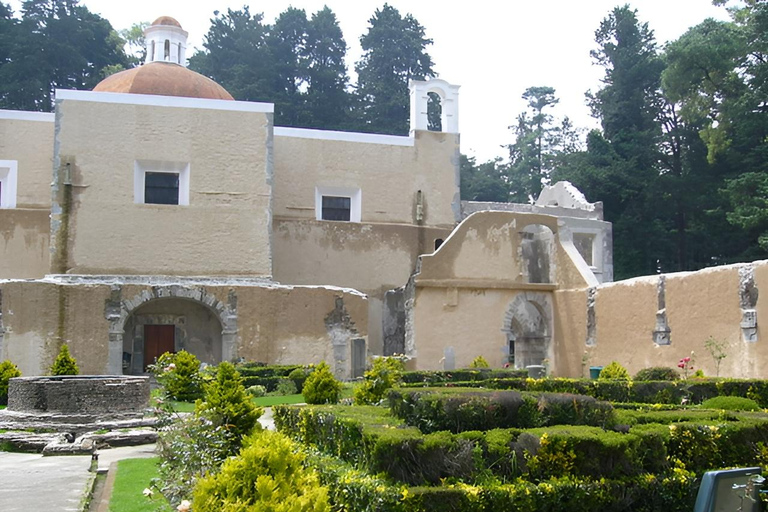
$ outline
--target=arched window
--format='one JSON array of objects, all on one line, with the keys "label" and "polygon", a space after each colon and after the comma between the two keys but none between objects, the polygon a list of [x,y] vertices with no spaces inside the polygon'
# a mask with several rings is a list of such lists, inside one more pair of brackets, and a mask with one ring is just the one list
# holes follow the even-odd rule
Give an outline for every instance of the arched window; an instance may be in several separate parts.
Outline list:
[{"label": "arched window", "polygon": [[170,58],[170,41],[166,39],[164,45],[164,60],[169,62]]},{"label": "arched window", "polygon": [[442,131],[442,102],[440,96],[434,92],[428,92],[427,117],[427,125],[429,131]]}]

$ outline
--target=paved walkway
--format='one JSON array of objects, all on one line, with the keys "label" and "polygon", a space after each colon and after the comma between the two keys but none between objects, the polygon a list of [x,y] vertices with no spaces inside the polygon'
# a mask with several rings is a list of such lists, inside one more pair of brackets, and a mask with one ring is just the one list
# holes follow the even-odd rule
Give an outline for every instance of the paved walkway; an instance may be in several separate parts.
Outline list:
[{"label": "paved walkway", "polygon": [[[0,452],[0,512],[79,512],[89,483],[93,475],[89,470],[91,463],[91,456],[43,456],[39,454]],[[115,448],[98,451],[98,470],[107,470],[111,463],[122,459],[151,457],[155,456],[155,444]],[[265,408],[264,414],[259,420],[263,427],[274,430],[271,408]]]},{"label": "paved walkway", "polygon": [[0,452],[0,512],[44,512],[48,511],[79,512],[87,484],[93,474],[88,471],[91,463],[91,456],[58,456],[44,457],[38,454]]}]

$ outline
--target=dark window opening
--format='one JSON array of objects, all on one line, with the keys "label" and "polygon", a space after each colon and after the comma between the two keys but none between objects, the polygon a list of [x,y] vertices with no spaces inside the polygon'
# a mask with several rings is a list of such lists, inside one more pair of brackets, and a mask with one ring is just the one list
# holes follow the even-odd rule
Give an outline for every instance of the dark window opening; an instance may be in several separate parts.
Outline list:
[{"label": "dark window opening", "polygon": [[329,196],[322,196],[322,220],[341,221],[350,221],[351,215],[351,198],[347,197]]},{"label": "dark window opening", "polygon": [[149,61],[154,61],[155,59],[155,41],[153,40],[150,45],[150,50],[149,54],[150,56]]},{"label": "dark window opening", "polygon": [[431,92],[428,95],[427,113],[428,119],[428,130],[440,132],[443,130],[442,123],[442,102],[440,97],[437,93]]},{"label": "dark window opening", "polygon": [[443,243],[443,239],[439,238],[434,240],[434,250],[437,251]]},{"label": "dark window opening", "polygon": [[148,172],[145,175],[145,204],[164,204],[179,205],[179,173],[172,173]]},{"label": "dark window opening", "polygon": [[170,59],[170,42],[169,40],[165,40],[164,47],[164,60],[169,61]]}]

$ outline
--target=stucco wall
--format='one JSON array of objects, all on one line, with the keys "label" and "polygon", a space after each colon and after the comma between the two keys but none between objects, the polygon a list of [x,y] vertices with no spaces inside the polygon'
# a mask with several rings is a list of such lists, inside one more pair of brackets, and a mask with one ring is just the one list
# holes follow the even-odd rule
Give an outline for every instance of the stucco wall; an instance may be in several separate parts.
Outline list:
[{"label": "stucco wall", "polygon": [[360,188],[362,194],[361,215],[363,222],[416,224],[417,194],[420,189],[423,194],[423,224],[427,226],[453,227],[460,213],[458,178],[459,154],[459,137],[453,134],[417,131],[413,146],[396,145],[313,138],[292,137],[275,135],[275,161],[274,214],[278,217],[301,219],[315,219],[315,186]]},{"label": "stucco wall", "polygon": [[[119,103],[88,101],[90,93],[82,93],[75,99],[58,100],[56,105],[57,141],[58,145],[54,190],[57,203],[52,221],[53,273],[104,274],[229,275],[269,275],[271,271],[269,232],[269,208],[271,187],[268,151],[271,131],[271,114],[217,109],[217,104],[233,102],[184,99],[188,102],[208,102],[212,108],[194,108],[131,104],[129,99]],[[189,163],[190,169],[189,205],[134,204],[134,168],[136,160]],[[67,173],[71,176],[71,186],[65,184]]]},{"label": "stucco wall", "polygon": [[0,160],[14,160],[18,162],[17,208],[48,208],[51,203],[51,193],[50,188],[52,167],[54,134],[53,115],[34,112],[0,111]]},{"label": "stucco wall", "polygon": [[50,214],[49,210],[34,209],[0,209],[0,279],[19,278],[41,278],[48,272],[50,264],[49,245]]},{"label": "stucco wall", "polygon": [[[756,342],[744,342],[741,325],[744,313],[740,304],[741,286],[750,275],[757,289],[768,290],[768,261],[717,267],[695,272],[643,277],[600,286],[595,289],[594,310],[594,346],[587,345],[588,306],[587,289],[555,292],[557,343],[555,357],[557,375],[579,376],[586,366],[604,366],[614,360],[620,362],[633,374],[645,367],[658,366],[675,367],[680,359],[694,353],[694,369],[702,369],[707,376],[716,376],[716,364],[704,344],[710,336],[725,343],[726,356],[720,367],[720,376],[768,378],[768,354],[762,346],[766,343],[764,327],[768,321],[768,307],[764,298],[756,303],[758,332]],[[654,331],[657,327],[657,312],[665,312],[670,341],[668,345],[654,343]],[[664,284],[660,286],[661,276]]]},{"label": "stucco wall", "polygon": [[[201,290],[205,299],[194,303],[208,310],[201,318],[184,320],[190,325],[201,327],[210,314],[235,318],[235,356],[270,363],[316,363],[326,359],[340,377],[348,376],[351,368],[351,339],[367,337],[367,301],[364,295],[352,291],[325,287],[292,287],[272,285],[118,284],[113,282],[67,283],[48,281],[0,281],[0,333],[0,359],[11,359],[28,376],[46,373],[62,341],[67,342],[83,374],[102,374],[109,370],[111,328],[123,310],[127,319],[122,327],[130,330],[132,313],[167,312],[173,299],[167,299],[184,290],[191,292]],[[120,358],[123,348],[122,339],[116,349]],[[220,327],[221,321],[214,318],[210,321]]]}]

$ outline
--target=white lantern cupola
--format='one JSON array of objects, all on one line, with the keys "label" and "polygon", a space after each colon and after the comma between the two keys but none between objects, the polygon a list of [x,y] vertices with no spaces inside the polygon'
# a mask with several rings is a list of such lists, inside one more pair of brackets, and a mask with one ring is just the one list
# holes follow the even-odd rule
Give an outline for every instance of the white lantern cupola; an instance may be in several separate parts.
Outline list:
[{"label": "white lantern cupola", "polygon": [[147,52],[146,57],[145,64],[152,62],[167,62],[186,66],[186,49],[188,33],[182,29],[178,21],[171,17],[167,16],[162,16],[154,21],[144,32]]}]

